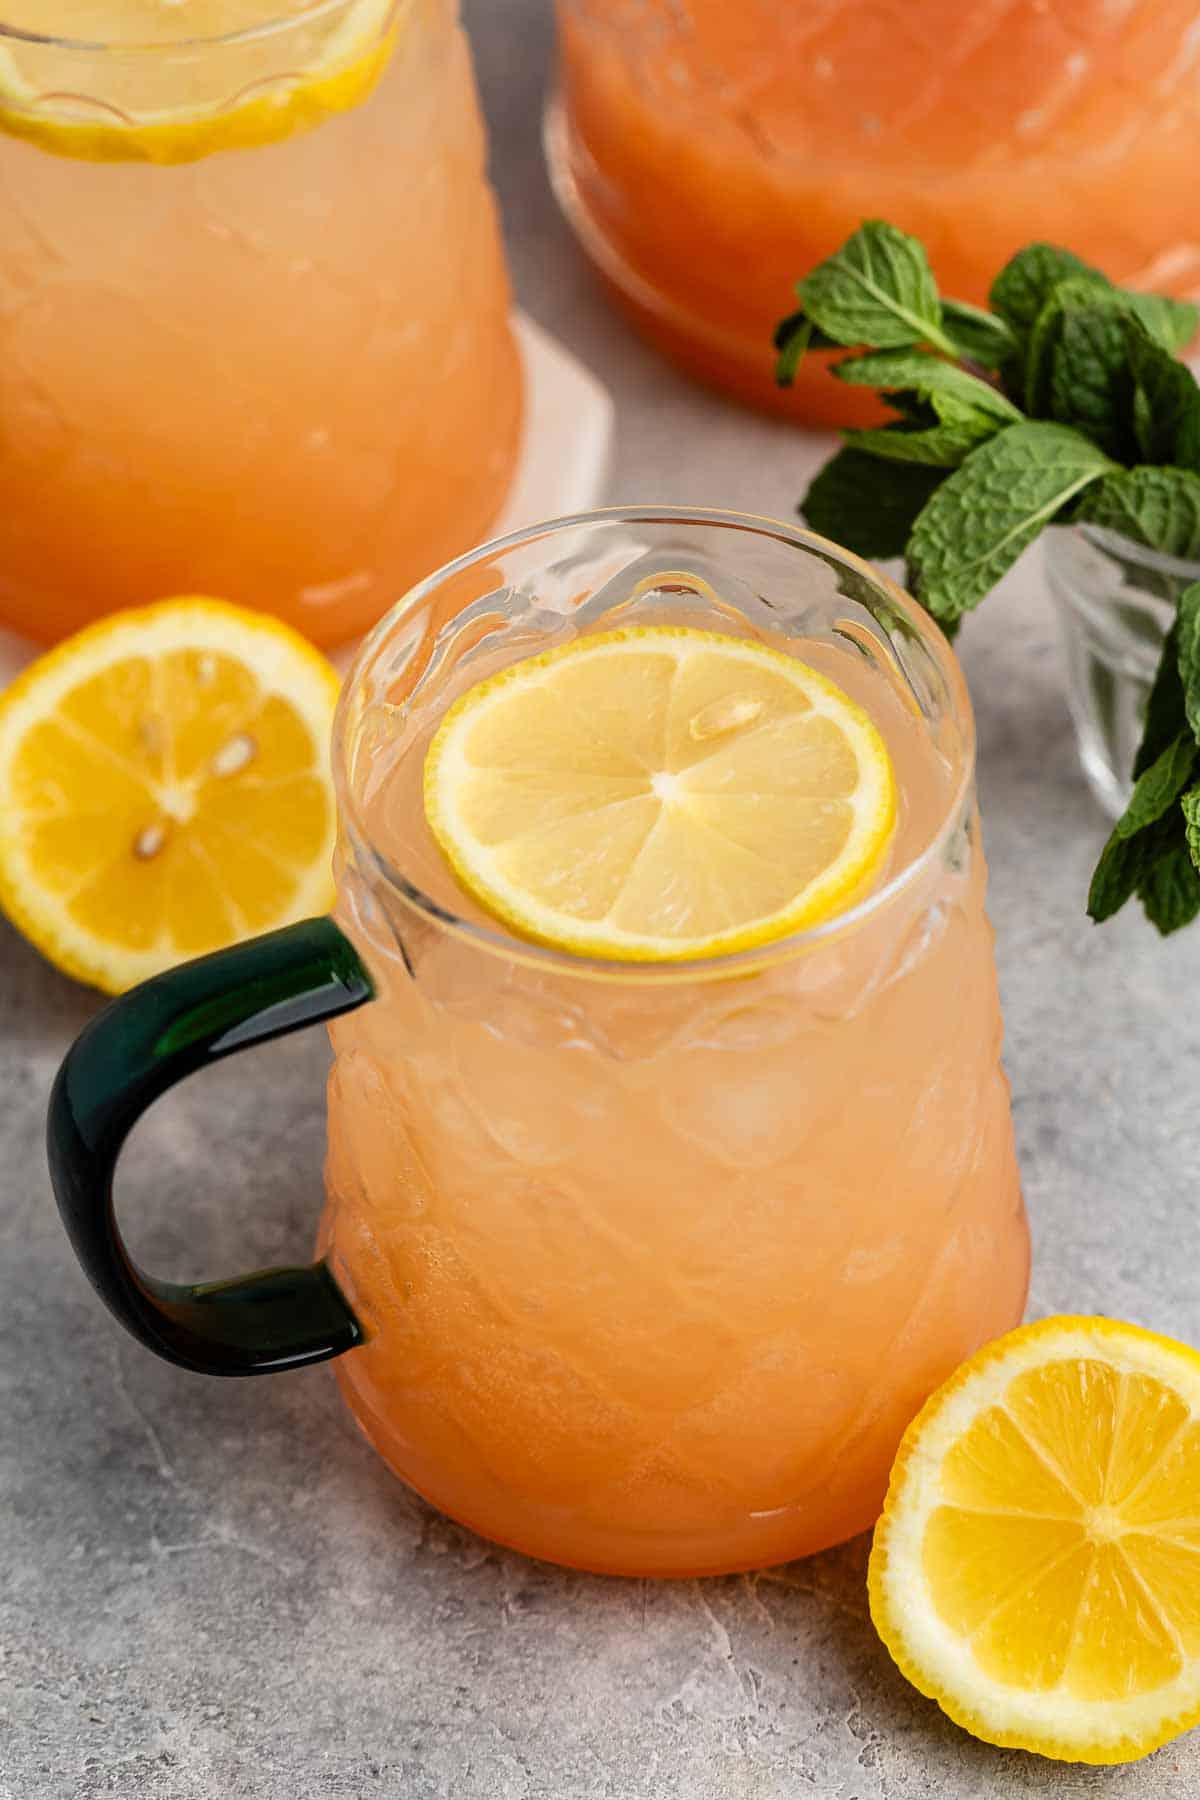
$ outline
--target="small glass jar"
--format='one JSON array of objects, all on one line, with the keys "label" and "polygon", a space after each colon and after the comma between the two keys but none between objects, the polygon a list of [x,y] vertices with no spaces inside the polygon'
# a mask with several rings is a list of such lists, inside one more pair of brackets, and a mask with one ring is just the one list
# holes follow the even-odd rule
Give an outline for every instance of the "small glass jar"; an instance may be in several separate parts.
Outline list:
[{"label": "small glass jar", "polygon": [[1051,529],[1045,547],[1047,580],[1058,607],[1067,665],[1068,699],[1075,724],[1082,768],[1102,808],[1115,819],[1124,809],[1132,788],[1132,768],[1142,735],[1148,698],[1159,664],[1163,642],[1185,587],[1200,579],[1200,562],[1173,558],[1094,526]]}]

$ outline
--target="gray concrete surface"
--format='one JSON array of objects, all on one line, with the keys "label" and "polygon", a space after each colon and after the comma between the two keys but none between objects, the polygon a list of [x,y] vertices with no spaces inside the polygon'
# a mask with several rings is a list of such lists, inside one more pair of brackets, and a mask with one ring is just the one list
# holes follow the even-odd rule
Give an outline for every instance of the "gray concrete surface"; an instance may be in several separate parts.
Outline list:
[{"label": "gray concrete surface", "polygon": [[[55,1064],[95,1000],[47,968],[12,930],[0,933],[0,1800],[333,1800],[974,1800],[1048,1795],[1181,1800],[1200,1791],[1200,1736],[1123,1772],[1065,1768],[974,1744],[905,1686],[875,1640],[864,1607],[865,1542],[758,1578],[662,1586],[574,1577],[497,1551],[433,1515],[396,1485],[353,1431],[325,1369],[264,1382],[216,1383],[168,1368],[121,1336],[82,1282],[52,1210],[41,1148],[43,1106]],[[1032,566],[966,632],[963,646],[981,723],[981,777],[1018,1131],[1036,1247],[1033,1311],[1104,1310],[1200,1341],[1197,1214],[1200,929],[1165,946],[1133,915],[1096,932],[1081,913],[1087,873],[1104,827],[1077,773],[1050,616]],[[611,383],[621,404],[611,498],[704,502],[788,514],[815,451],[802,437],[693,390],[634,342],[603,306],[552,207],[541,167],[537,118],[550,47],[548,0],[471,0],[469,6],[521,301]],[[314,1035],[258,1053],[175,1094],[142,1126],[125,1168],[123,1211],[136,1250],[164,1274],[211,1275],[304,1253],[320,1197],[322,1046]]]}]

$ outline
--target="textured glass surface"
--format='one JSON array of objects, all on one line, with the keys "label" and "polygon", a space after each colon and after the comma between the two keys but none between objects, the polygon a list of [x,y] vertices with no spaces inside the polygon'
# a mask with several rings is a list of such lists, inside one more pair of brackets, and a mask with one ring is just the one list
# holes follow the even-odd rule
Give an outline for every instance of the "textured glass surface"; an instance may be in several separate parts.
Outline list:
[{"label": "textured glass surface", "polygon": [[[947,651],[898,596],[787,530],[639,520],[570,528],[489,556],[414,604],[373,651],[347,703],[340,920],[373,973],[380,999],[333,1028],[327,1211],[321,1244],[371,1339],[337,1369],[352,1408],[388,1462],[437,1504],[487,1534],[556,1560],[632,1573],[685,1573],[768,1564],[823,1546],[871,1523],[901,1431],[923,1399],[977,1344],[1014,1323],[1024,1303],[1028,1249],[1012,1143],[983,863],[970,788],[970,717]],[[822,663],[869,705],[888,738],[902,788],[902,822],[884,883],[840,923],[752,958],[653,974],[585,964],[508,939],[467,906],[422,840],[418,780],[426,723],[474,673],[588,625],[678,617],[762,637]],[[409,901],[380,871],[380,851],[425,901]]]}]

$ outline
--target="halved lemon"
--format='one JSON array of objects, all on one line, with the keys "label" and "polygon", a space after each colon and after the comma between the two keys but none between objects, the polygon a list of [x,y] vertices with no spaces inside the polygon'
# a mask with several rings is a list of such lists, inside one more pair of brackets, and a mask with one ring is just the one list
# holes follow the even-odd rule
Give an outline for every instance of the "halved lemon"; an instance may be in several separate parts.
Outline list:
[{"label": "halved lemon", "polygon": [[430,747],[425,766],[425,808],[431,830],[465,889],[521,935],[580,954],[612,959],[673,960],[711,956],[761,945],[829,917],[845,904],[880,865],[892,831],[896,804],[893,771],[883,739],[867,714],[830,680],[795,658],[760,643],[687,627],[638,627],[585,637],[511,666],[467,692],[448,711]]},{"label": "halved lemon", "polygon": [[329,908],[336,813],[328,770],[331,724],[339,686],[335,670],[300,636],[273,619],[216,600],[183,598],[110,616],[58,646],[31,666],[0,699],[0,906],[53,963],[79,979],[115,993],[179,961]]},{"label": "halved lemon", "polygon": [[57,43],[42,0],[29,0],[25,7],[14,5],[9,34],[0,45],[0,129],[56,154],[89,161],[187,162],[220,150],[255,147],[287,138],[363,101],[377,83],[415,0],[346,0],[345,4],[284,5],[281,0],[189,0],[186,8],[156,0],[84,0],[59,8],[65,27]]},{"label": "halved lemon", "polygon": [[987,1741],[1065,1760],[1102,1764],[1135,1760],[1200,1721],[1200,1355],[1183,1344],[1104,1318],[1056,1317],[1015,1331],[979,1352],[927,1403],[903,1440],[872,1550],[869,1581],[872,1617],[892,1656],[910,1681],[966,1729]]}]

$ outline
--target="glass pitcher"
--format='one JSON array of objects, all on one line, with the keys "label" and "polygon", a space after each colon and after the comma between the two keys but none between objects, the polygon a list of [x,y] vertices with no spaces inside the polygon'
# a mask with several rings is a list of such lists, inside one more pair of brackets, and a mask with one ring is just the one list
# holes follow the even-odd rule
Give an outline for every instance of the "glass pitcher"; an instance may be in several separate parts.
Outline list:
[{"label": "glass pitcher", "polygon": [[517,456],[522,396],[509,293],[468,50],[453,0],[229,0],[206,14],[231,28],[197,41],[192,8],[149,0],[0,0],[0,626],[48,643],[109,611],[177,594],[205,593],[279,614],[321,645],[357,637],[411,581],[483,537],[499,510]]},{"label": "glass pitcher", "polygon": [[1194,151],[1200,120],[1193,0],[1075,0],[1068,6],[1037,0],[927,0],[905,5],[858,0],[556,0],[561,45],[559,90],[547,117],[547,159],[563,207],[608,286],[649,337],[699,375],[750,400],[812,419],[867,423],[873,401],[826,376],[824,352],[807,358],[793,391],[773,385],[772,327],[794,307],[793,284],[868,218],[884,218],[924,240],[945,294],[980,303],[1004,260],[1033,239],[1064,243],[1120,282],[1190,295],[1200,291],[1200,256],[1194,226]]},{"label": "glass pitcher", "polygon": [[[949,648],[920,608],[866,564],[798,528],[721,513],[628,508],[544,525],[479,550],[418,586],[373,634],[345,688],[334,748],[340,815],[337,919],[312,921],[181,967],[120,998],[86,1030],[63,1066],[52,1103],[49,1152],[63,1216],[90,1277],[119,1319],[157,1353],[192,1369],[237,1375],[333,1358],[350,1409],[389,1465],[439,1508],[491,1538],[552,1561],[621,1574],[684,1575],[764,1566],[824,1547],[871,1524],[901,1432],[926,1396],[969,1352],[1019,1319],[1027,1290],[1028,1241],[1014,1152],[973,782],[973,725],[964,683]],[[820,667],[869,710],[889,745],[901,799],[889,867],[842,915],[767,947],[690,964],[595,962],[516,938],[472,904],[438,854],[420,806],[425,745],[454,696],[499,667],[596,628],[668,621],[754,638]],[[132,1266],[112,1217],[111,1178],[121,1140],[143,1108],[172,1082],[215,1058],[322,1017],[333,1021],[326,1204],[316,1265],[197,1287],[165,1285]]]}]

